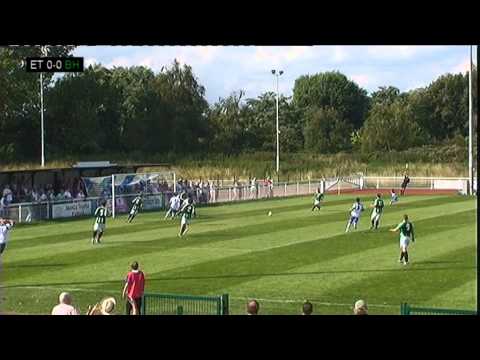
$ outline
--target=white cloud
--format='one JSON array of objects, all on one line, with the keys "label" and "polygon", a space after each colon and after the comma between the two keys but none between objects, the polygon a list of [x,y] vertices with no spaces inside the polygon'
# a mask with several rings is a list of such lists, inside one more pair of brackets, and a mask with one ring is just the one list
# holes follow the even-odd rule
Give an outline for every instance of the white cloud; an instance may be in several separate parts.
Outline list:
[{"label": "white cloud", "polygon": [[348,57],[348,51],[345,46],[334,46],[333,48],[332,61],[336,63],[342,62],[346,60]]},{"label": "white cloud", "polygon": [[361,87],[367,87],[371,84],[372,80],[370,76],[366,74],[357,74],[351,76],[351,79],[355,82]]},{"label": "white cloud", "polygon": [[117,57],[115,58],[109,63],[105,65],[107,68],[118,67],[128,67],[133,65],[134,63],[134,59],[130,57],[120,56],[122,57]]},{"label": "white cloud", "polygon": [[91,65],[93,65],[99,63],[99,61],[95,58],[91,57],[93,58],[86,58],[84,62],[84,66],[85,68]]},{"label": "white cloud", "polygon": [[451,72],[454,73],[464,73],[469,71],[470,69],[470,61],[468,57],[466,57],[463,61],[452,68]]},{"label": "white cloud", "polygon": [[280,79],[279,87],[282,94],[291,95],[295,79],[302,75],[337,70],[349,77],[360,86],[370,91],[374,91],[380,86],[394,85],[403,91],[412,86],[426,86],[437,77],[447,72],[460,72],[466,70],[468,63],[468,49],[464,46],[242,46],[139,46],[104,47],[79,47],[76,51],[76,55],[85,57],[86,66],[94,62],[103,64],[108,67],[119,66],[147,66],[157,73],[164,66],[170,66],[175,58],[182,64],[191,65],[201,84],[206,88],[208,101],[215,101],[220,97],[228,96],[231,92],[244,89],[249,97],[255,97],[266,91],[275,91],[274,77],[269,73],[272,68],[286,71]]},{"label": "white cloud", "polygon": [[368,56],[374,59],[400,59],[404,60],[413,58],[415,56],[422,54],[426,54],[438,52],[446,49],[446,46],[399,46],[367,46],[366,52]]}]

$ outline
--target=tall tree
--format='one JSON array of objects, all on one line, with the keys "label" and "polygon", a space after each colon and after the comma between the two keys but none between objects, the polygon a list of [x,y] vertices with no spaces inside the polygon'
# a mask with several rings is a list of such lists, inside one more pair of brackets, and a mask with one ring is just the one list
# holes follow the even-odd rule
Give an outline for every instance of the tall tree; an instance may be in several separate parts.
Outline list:
[{"label": "tall tree", "polygon": [[456,134],[464,136],[468,136],[468,75],[458,74],[447,74],[440,77],[432,83],[423,91],[414,92],[412,100],[418,109],[419,113],[427,116],[417,116],[417,121],[420,125],[433,139],[440,140],[451,138]]},{"label": "tall tree", "polygon": [[355,83],[339,72],[327,72],[314,75],[305,75],[296,79],[293,91],[293,100],[296,106],[306,111],[312,108],[316,108],[329,107],[335,109],[343,119],[353,126],[354,129],[359,129],[363,123],[368,107],[369,101],[366,90],[362,89]]},{"label": "tall tree", "polygon": [[[2,142],[0,146],[0,156],[4,159],[31,159],[38,156],[41,152],[40,141],[40,85],[38,73],[27,73],[22,66],[22,62],[27,57],[42,56],[40,47],[30,46],[0,47],[0,132],[2,136]],[[47,46],[48,56],[68,56],[75,46]],[[44,73],[43,80],[44,91],[51,85],[52,73]]]},{"label": "tall tree", "polygon": [[47,138],[51,150],[57,153],[80,154],[92,154],[104,151],[115,151],[119,149],[120,141],[120,126],[119,122],[120,114],[120,92],[112,84],[110,71],[98,65],[89,67],[82,74],[68,74],[57,80],[54,87],[49,90],[46,95],[45,110],[48,120]]},{"label": "tall tree", "polygon": [[332,153],[349,150],[351,146],[350,135],[353,130],[353,126],[344,119],[339,111],[331,107],[318,108],[310,109],[307,114],[307,120],[304,132],[306,150],[323,153]]},{"label": "tall tree", "polygon": [[413,109],[404,99],[399,99],[390,104],[386,103],[377,103],[371,109],[363,127],[360,132],[360,140],[362,152],[366,153],[397,150],[404,150],[410,147],[420,145],[424,142],[424,138],[421,128],[413,119]]},{"label": "tall tree", "polygon": [[371,94],[371,106],[374,106],[375,104],[382,103],[390,104],[394,102],[400,97],[402,96],[399,89],[395,87],[391,86],[380,86],[379,89]]}]

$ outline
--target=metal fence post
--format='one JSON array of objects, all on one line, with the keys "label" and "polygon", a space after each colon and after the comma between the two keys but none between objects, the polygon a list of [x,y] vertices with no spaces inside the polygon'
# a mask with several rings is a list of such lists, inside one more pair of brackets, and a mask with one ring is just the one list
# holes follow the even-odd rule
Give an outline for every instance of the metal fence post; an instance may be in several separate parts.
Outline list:
[{"label": "metal fence post", "polygon": [[224,294],[221,296],[222,304],[222,311],[221,315],[229,315],[229,296],[228,294]]},{"label": "metal fence post", "polygon": [[228,200],[231,201],[231,188],[229,188],[228,191]]},{"label": "metal fence post", "polygon": [[310,180],[309,178],[308,185],[308,191],[310,195],[311,192],[311,185]]},{"label": "metal fence post", "polygon": [[296,191],[296,195],[299,195],[299,182],[297,181]]},{"label": "metal fence post", "polygon": [[115,175],[113,174],[111,175],[112,187],[111,191],[112,193],[112,198],[111,202],[112,212],[112,218],[115,218],[115,183]]},{"label": "metal fence post", "polygon": [[377,178],[377,181],[376,188],[379,189],[379,178]]},{"label": "metal fence post", "polygon": [[287,194],[287,183],[285,183],[284,186],[284,195],[286,198]]},{"label": "metal fence post", "polygon": [[141,313],[142,315],[146,315],[146,298],[144,294],[142,297]]},{"label": "metal fence post", "polygon": [[18,212],[18,222],[21,223],[22,221],[22,207],[23,206],[19,205]]}]

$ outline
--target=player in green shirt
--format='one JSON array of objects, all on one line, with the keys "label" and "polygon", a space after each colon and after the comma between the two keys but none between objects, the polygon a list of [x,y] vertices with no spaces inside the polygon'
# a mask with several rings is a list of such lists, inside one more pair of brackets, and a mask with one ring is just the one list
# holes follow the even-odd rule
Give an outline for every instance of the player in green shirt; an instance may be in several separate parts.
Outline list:
[{"label": "player in green shirt", "polygon": [[129,223],[131,223],[134,218],[137,214],[139,210],[143,208],[143,192],[139,194],[141,195],[136,196],[132,202],[132,207],[129,214],[127,221]]},{"label": "player in green shirt", "polygon": [[106,219],[108,212],[107,208],[106,207],[106,200],[102,200],[100,206],[96,209],[94,214],[95,218],[94,226],[93,231],[92,244],[96,244],[95,243],[99,244],[101,242],[100,240],[104,232],[106,224]]},{"label": "player in green shirt", "polygon": [[181,210],[180,210],[179,214],[182,215],[181,222],[181,227],[178,236],[181,237],[186,234],[186,233],[189,229],[189,225],[191,220],[195,213],[195,209],[193,203],[193,199],[189,198],[184,204]]},{"label": "player in green shirt", "polygon": [[318,187],[317,190],[314,196],[314,203],[311,211],[313,212],[316,208],[319,210],[320,210],[321,201],[323,200],[324,196],[324,194],[320,192],[320,190]]},{"label": "player in green shirt", "polygon": [[410,241],[415,242],[414,229],[413,225],[408,219],[408,215],[404,214],[404,220],[394,228],[389,230],[393,232],[400,231],[400,257],[399,262],[403,262],[404,265],[407,265],[409,260],[408,251],[408,246]]},{"label": "player in green shirt", "polygon": [[381,200],[381,195],[382,194],[378,193],[376,198],[371,206],[373,209],[371,216],[371,225],[370,229],[378,229],[379,223],[380,218],[383,212],[384,204],[384,202],[382,198]]}]

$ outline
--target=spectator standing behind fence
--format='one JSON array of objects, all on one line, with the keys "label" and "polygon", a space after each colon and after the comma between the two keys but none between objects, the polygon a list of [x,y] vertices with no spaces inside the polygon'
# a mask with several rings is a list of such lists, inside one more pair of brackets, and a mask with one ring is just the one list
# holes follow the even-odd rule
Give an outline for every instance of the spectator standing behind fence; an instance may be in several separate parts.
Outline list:
[{"label": "spectator standing behind fence", "polygon": [[354,315],[368,315],[368,308],[367,303],[363,300],[357,300],[354,306]]},{"label": "spectator standing behind fence", "polygon": [[247,315],[258,315],[259,308],[259,304],[258,301],[254,300],[250,300],[247,304]]},{"label": "spectator standing behind fence", "polygon": [[54,315],[78,315],[80,314],[78,310],[72,305],[73,301],[72,296],[68,293],[66,292],[62,292],[59,297],[59,304],[55,306],[52,310],[51,314]]},{"label": "spectator standing behind fence", "polygon": [[270,178],[267,179],[268,187],[269,197],[273,197],[273,180]]},{"label": "spectator standing behind fence", "polygon": [[216,201],[216,191],[215,186],[213,182],[213,180],[210,184],[210,189],[209,187],[210,195],[210,202],[215,203]]},{"label": "spectator standing behind fence", "polygon": [[144,274],[139,268],[138,262],[134,261],[131,265],[131,271],[127,275],[125,282],[125,285],[123,289],[122,298],[127,299],[126,306],[126,315],[139,315],[142,303],[142,298],[144,293],[145,279]]},{"label": "spectator standing behind fence", "polygon": [[313,311],[313,304],[307,300],[308,301],[305,301],[302,307],[302,315],[311,315]]},{"label": "spectator standing behind fence", "polygon": [[64,199],[72,199],[72,196],[69,190],[67,188],[64,193]]},{"label": "spectator standing behind fence", "polygon": [[6,185],[3,191],[4,204],[7,206],[11,203],[13,202],[13,194],[11,190],[10,189],[9,185]]}]

